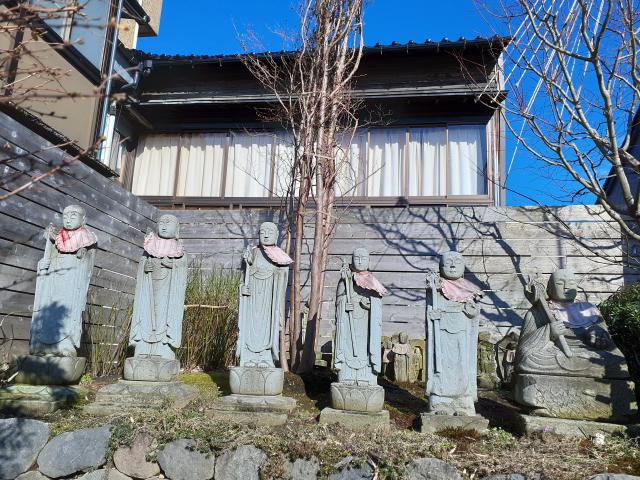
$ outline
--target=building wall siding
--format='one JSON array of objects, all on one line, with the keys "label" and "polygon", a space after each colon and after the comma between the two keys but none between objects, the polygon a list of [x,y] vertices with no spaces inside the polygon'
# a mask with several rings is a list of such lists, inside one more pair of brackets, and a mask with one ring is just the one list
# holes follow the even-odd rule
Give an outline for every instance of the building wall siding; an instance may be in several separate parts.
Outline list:
[{"label": "building wall siding", "polygon": [[[497,340],[513,329],[518,329],[529,304],[523,294],[523,286],[531,274],[544,282],[557,267],[573,268],[581,278],[579,297],[597,303],[624,284],[638,279],[636,273],[624,269],[625,246],[618,229],[597,206],[573,206],[548,209],[521,207],[461,207],[353,208],[341,213],[330,250],[321,326],[322,344],[331,340],[334,318],[334,296],[342,260],[348,260],[353,248],[364,245],[371,253],[371,269],[391,293],[384,298],[383,335],[405,330],[414,338],[423,337],[426,302],[425,270],[438,268],[439,254],[455,248],[465,255],[468,268],[465,276],[485,292],[481,312],[481,326]],[[181,232],[187,252],[206,269],[240,267],[242,254],[247,245],[256,243],[259,224],[267,220],[278,222],[278,214],[272,211],[175,210],[182,223]],[[308,280],[309,257],[303,254],[303,279]],[[309,219],[308,233],[310,237],[313,219]],[[309,251],[311,241],[305,241],[305,252]]]}]

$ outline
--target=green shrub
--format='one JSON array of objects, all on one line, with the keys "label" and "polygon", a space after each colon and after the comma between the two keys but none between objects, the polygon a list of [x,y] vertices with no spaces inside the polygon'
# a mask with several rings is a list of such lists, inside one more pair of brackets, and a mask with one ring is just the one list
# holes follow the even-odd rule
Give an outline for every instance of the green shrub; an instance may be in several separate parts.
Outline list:
[{"label": "green shrub", "polygon": [[608,326],[613,339],[625,356],[629,367],[630,373],[636,384],[636,396],[639,392],[637,387],[640,383],[640,282],[623,287],[600,304],[600,310]]},{"label": "green shrub", "polygon": [[203,269],[199,261],[190,266],[185,302],[185,310],[183,324],[182,346],[176,352],[183,368],[189,370],[200,368],[207,370],[221,368],[232,364],[237,331],[238,307],[238,291],[241,273],[220,268],[208,272]]}]

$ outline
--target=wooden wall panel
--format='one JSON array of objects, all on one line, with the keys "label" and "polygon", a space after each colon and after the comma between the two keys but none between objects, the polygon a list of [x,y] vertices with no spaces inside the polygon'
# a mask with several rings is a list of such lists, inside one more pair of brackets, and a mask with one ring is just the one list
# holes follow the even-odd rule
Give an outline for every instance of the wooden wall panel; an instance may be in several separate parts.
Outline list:
[{"label": "wooden wall panel", "polygon": [[[50,222],[60,226],[63,207],[74,203],[82,205],[86,209],[88,227],[98,235],[98,249],[89,294],[86,322],[107,318],[113,306],[124,312],[132,302],[137,266],[145,233],[152,226],[157,209],[123,189],[120,185],[104,177],[78,161],[70,163],[70,157],[6,115],[0,114],[0,196],[4,196],[57,165],[68,164],[53,175],[45,177],[28,188],[0,201],[0,362],[27,351],[37,263],[42,256],[45,242],[42,237],[43,230]],[[126,322],[126,316],[119,312],[117,316],[119,322]],[[83,342],[91,342],[91,338],[83,338]]]}]

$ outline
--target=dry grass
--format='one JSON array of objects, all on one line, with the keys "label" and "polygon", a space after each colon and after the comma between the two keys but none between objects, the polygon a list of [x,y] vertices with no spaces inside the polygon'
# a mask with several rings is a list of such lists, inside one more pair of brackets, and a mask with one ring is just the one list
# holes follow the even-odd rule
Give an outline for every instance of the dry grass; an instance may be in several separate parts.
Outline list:
[{"label": "dry grass", "polygon": [[448,429],[435,434],[421,434],[406,427],[401,416],[397,418],[390,432],[354,432],[337,425],[327,426],[317,424],[317,415],[326,402],[322,386],[331,380],[331,376],[301,379],[292,375],[287,377],[285,394],[298,398],[298,407],[286,425],[275,427],[244,426],[213,417],[208,408],[219,391],[226,393],[224,373],[192,373],[180,379],[199,388],[201,397],[180,412],[165,408],[161,411],[119,415],[98,419],[75,410],[53,414],[49,419],[54,433],[110,423],[115,426],[112,448],[130,442],[136,432],[145,432],[154,436],[161,445],[178,438],[193,438],[200,450],[217,452],[245,444],[252,444],[268,453],[268,463],[263,469],[263,478],[279,478],[282,474],[282,467],[287,460],[314,456],[319,459],[323,478],[335,471],[334,465],[348,455],[375,466],[379,478],[400,479],[406,462],[419,457],[437,457],[452,463],[466,479],[479,479],[494,473],[542,474],[542,479],[577,480],[602,472],[640,474],[640,449],[636,441],[623,438],[607,437],[605,444],[599,447],[586,440],[582,441],[546,434],[519,438],[499,429],[491,429],[484,435],[460,429]]}]

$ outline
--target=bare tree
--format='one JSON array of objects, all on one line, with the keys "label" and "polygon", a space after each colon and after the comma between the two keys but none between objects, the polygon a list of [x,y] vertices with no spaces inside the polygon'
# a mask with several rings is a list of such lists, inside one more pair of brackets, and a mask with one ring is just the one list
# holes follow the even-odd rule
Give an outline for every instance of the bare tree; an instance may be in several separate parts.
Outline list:
[{"label": "bare tree", "polygon": [[[292,225],[291,232],[294,261],[289,324],[290,358],[292,366],[301,372],[309,371],[314,365],[320,322],[324,281],[329,247],[335,222],[336,185],[343,162],[348,161],[349,144],[358,126],[357,103],[351,96],[351,87],[363,51],[362,0],[306,0],[300,7],[300,29],[293,51],[283,54],[263,54],[243,56],[245,64],[255,77],[274,98],[274,107],[264,115],[280,122],[291,135],[294,153],[290,168],[286,202]],[[313,242],[310,254],[310,284],[308,321],[302,352],[300,352],[302,286],[301,264],[303,247],[305,218],[312,213],[314,217]]]},{"label": "bare tree", "polygon": [[[509,93],[503,109],[507,127],[516,140],[514,158],[522,152],[537,160],[539,168],[536,174],[546,171],[564,200],[574,203],[585,195],[592,194],[626,235],[640,241],[640,191],[630,177],[640,174],[640,161],[632,155],[632,129],[639,123],[640,73],[638,59],[640,43],[639,2],[631,0],[514,0],[501,2],[499,11],[483,6],[514,39],[505,52],[504,86]],[[623,202],[608,197],[603,184],[610,175],[617,181],[622,193]],[[479,98],[495,107],[503,100],[500,94],[488,95]]]}]

